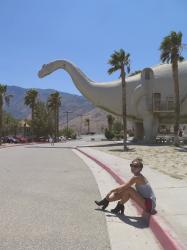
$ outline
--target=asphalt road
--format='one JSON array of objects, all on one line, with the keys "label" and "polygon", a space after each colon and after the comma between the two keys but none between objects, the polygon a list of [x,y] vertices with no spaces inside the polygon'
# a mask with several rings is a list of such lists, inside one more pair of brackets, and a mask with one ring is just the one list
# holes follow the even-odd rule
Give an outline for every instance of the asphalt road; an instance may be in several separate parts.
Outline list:
[{"label": "asphalt road", "polygon": [[104,214],[95,210],[94,199],[100,196],[96,182],[89,169],[70,149],[61,147],[61,143],[53,147],[48,144],[43,145],[21,147],[23,146],[0,149],[0,249],[5,250],[24,250],[31,249],[54,250],[58,249],[69,250],[73,249],[104,250],[110,249],[110,246]]}]

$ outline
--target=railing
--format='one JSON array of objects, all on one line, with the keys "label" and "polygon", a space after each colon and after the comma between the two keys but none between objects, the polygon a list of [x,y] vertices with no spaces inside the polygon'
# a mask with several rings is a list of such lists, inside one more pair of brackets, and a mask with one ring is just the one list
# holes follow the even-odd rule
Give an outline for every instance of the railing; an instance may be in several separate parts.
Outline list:
[{"label": "railing", "polygon": [[156,102],[152,103],[152,111],[155,112],[173,112],[175,111],[175,107],[174,102],[165,101],[163,102]]}]

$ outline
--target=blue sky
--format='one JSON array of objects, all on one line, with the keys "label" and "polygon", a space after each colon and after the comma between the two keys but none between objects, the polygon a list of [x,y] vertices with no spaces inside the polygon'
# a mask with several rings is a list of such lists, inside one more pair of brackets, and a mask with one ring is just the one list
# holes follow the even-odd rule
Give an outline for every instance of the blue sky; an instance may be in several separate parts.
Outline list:
[{"label": "blue sky", "polygon": [[[0,0],[0,31],[1,35],[0,44],[0,83],[28,88],[50,88],[69,93],[80,95],[68,74],[63,71],[57,71],[45,78],[41,79],[37,78],[37,72],[43,64],[58,59],[66,59],[71,61],[75,64],[90,78],[97,81],[109,81],[118,78],[118,74],[108,75],[107,71],[109,67],[107,63],[112,52],[121,48],[130,53],[131,57],[131,71],[158,64],[160,55],[159,46],[164,36],[168,35],[173,30],[183,32],[183,43],[187,43],[187,20],[186,16],[187,6],[187,0],[96,0],[92,1],[86,0],[5,0]],[[183,56],[187,59],[187,47],[183,52]]]}]

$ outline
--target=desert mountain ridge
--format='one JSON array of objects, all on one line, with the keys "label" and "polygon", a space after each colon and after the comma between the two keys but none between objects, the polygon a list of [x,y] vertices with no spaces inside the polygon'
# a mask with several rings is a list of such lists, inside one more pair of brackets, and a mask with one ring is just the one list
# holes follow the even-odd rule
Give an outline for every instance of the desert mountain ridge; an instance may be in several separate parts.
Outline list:
[{"label": "desert mountain ridge", "polygon": [[[62,104],[60,108],[60,128],[67,126],[67,116],[66,111],[71,111],[68,115],[68,126],[76,130],[81,133],[86,133],[87,129],[86,125],[85,120],[89,118],[90,122],[90,131],[97,133],[102,132],[107,126],[107,115],[108,113],[96,107],[84,97],[72,94],[61,92],[59,91],[62,97]],[[11,113],[15,118],[20,119],[30,118],[31,114],[31,109],[24,104],[24,98],[26,93],[29,89],[16,86],[7,86],[7,94],[13,95],[13,98],[11,98],[9,106],[5,105],[5,111]],[[57,90],[53,89],[36,89],[38,92],[38,98],[42,101],[46,102],[49,95]]]}]

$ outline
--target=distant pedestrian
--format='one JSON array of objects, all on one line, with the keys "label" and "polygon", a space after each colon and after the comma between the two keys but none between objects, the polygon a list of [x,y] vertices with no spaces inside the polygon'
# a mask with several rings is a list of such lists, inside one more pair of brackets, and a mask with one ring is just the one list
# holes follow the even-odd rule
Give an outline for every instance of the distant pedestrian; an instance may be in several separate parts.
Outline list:
[{"label": "distant pedestrian", "polygon": [[179,137],[182,137],[183,135],[183,130],[180,128],[178,133]]},{"label": "distant pedestrian", "polygon": [[50,142],[51,146],[54,146],[54,142],[53,137],[50,137],[49,140],[49,144]]},{"label": "distant pedestrian", "polygon": [[53,135],[52,139],[52,143],[54,147],[54,144],[56,141],[55,137]]},{"label": "distant pedestrian", "polygon": [[[103,211],[107,206],[108,206],[109,202],[118,201],[117,206],[113,209],[110,211],[117,214],[118,213],[123,214],[124,212],[124,203],[125,203],[131,198],[137,202],[144,210],[150,213],[154,212],[155,206],[156,208],[156,199],[153,191],[151,187],[151,186],[147,180],[141,173],[143,166],[142,159],[138,158],[136,158],[130,163],[131,171],[134,176],[125,184],[122,185],[110,191],[103,200],[99,201],[95,201],[95,202],[98,206],[102,206]],[[135,188],[131,187],[135,184]]]}]

